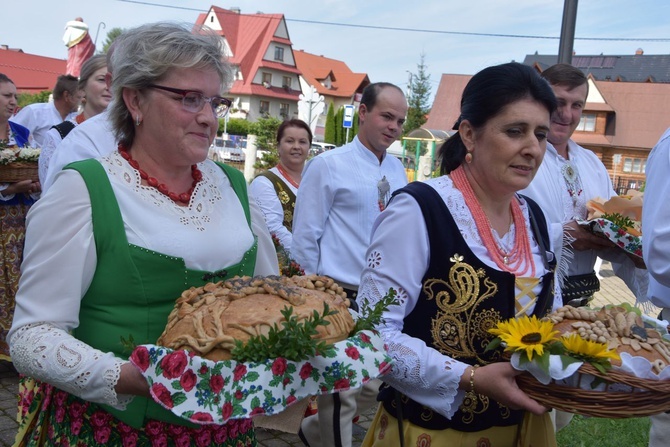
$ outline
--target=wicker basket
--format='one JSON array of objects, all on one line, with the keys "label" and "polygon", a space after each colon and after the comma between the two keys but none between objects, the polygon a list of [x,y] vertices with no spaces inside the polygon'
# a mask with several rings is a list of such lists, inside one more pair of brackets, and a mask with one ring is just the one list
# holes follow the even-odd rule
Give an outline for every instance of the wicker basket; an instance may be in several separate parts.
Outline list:
[{"label": "wicker basket", "polygon": [[15,162],[5,165],[0,165],[0,183],[12,183],[29,179],[35,181],[39,181],[38,170],[38,164],[35,162]]},{"label": "wicker basket", "polygon": [[[595,376],[604,380],[609,384],[605,390],[599,391],[559,385],[552,381],[549,385],[543,385],[527,372],[517,376],[517,382],[520,388],[532,398],[547,407],[587,416],[607,418],[622,418],[650,416],[670,410],[670,381],[642,379],[620,371],[610,370],[605,374],[601,373],[591,365],[583,364],[576,374]],[[630,387],[631,391],[621,391],[621,385]],[[610,389],[616,386],[619,390]]]}]

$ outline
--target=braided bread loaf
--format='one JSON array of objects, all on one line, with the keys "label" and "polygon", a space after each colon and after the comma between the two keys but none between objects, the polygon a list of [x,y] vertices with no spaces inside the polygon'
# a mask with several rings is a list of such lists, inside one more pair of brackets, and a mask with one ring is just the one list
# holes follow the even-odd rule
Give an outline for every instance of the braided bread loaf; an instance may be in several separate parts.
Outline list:
[{"label": "braided bread loaf", "polygon": [[216,361],[230,359],[236,340],[245,341],[254,336],[266,334],[275,324],[281,328],[281,322],[285,320],[281,312],[286,306],[293,306],[293,315],[302,320],[312,315],[314,310],[322,314],[325,303],[338,313],[325,318],[331,323],[326,326],[319,326],[316,338],[331,343],[345,339],[354,326],[354,322],[348,310],[349,302],[343,289],[329,277],[311,275],[288,277],[271,276],[265,277],[238,277],[222,282],[210,283],[198,288],[193,287],[183,292],[169,316],[167,325],[157,344],[173,349],[186,349],[197,352],[200,356]]}]

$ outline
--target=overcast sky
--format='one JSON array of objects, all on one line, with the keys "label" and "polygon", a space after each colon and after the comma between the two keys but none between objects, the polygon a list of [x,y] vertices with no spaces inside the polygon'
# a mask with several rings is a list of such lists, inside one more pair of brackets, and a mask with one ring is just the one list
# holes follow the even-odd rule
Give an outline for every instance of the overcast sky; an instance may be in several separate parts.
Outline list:
[{"label": "overcast sky", "polygon": [[[442,73],[473,74],[487,66],[516,60],[522,62],[526,54],[558,54],[564,0],[431,0],[226,0],[234,3],[214,3],[221,8],[239,7],[243,13],[281,13],[285,16],[294,51],[299,49],[344,61],[352,71],[367,73],[372,81],[389,81],[406,89],[409,72],[416,72],[420,54],[424,53],[434,96]],[[3,23],[0,27],[0,44],[35,54],[65,59],[68,52],[62,41],[65,23],[80,15],[89,26],[92,37],[101,49],[107,32],[116,27],[126,28],[160,20],[194,22],[200,12],[206,12],[213,3],[203,0],[57,0],[6,0],[3,5]],[[578,5],[574,49],[577,55],[599,54],[632,55],[640,47],[647,54],[670,54],[670,3],[666,0],[581,0]],[[664,39],[660,42],[626,39]],[[423,32],[405,31],[399,29],[425,30]]]}]

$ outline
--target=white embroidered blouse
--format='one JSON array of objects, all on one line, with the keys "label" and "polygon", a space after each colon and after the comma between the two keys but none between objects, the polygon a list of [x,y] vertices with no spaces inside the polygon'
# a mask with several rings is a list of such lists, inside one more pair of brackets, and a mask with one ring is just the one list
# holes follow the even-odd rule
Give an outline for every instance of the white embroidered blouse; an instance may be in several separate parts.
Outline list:
[{"label": "white embroidered blouse", "polygon": [[[418,203],[408,194],[400,194],[394,198],[375,223],[357,300],[360,306],[365,298],[373,304],[381,299],[391,287],[398,292],[399,306],[391,306],[384,316],[384,321],[380,328],[394,362],[392,372],[383,379],[392,386],[416,401],[433,409],[446,417],[452,417],[462,402],[465,392],[458,389],[460,379],[468,365],[445,355],[430,347],[423,341],[403,333],[403,320],[414,308],[422,286],[422,279],[429,265],[431,256],[449,256],[449,253],[430,253],[427,229]],[[472,216],[459,190],[455,188],[449,177],[443,176],[426,182],[438,192],[453,216],[461,235],[475,255],[489,267],[499,270],[483,245]],[[530,236],[530,244],[538,278],[547,273],[545,269],[537,242]],[[534,310],[533,298],[521,294],[517,283],[515,295],[528,314]],[[504,247],[514,246],[514,224],[500,240]],[[529,235],[533,235],[528,218],[528,206],[523,200],[521,205]],[[555,288],[554,309],[562,305],[560,290]],[[533,290],[532,295],[538,296],[542,286],[540,281]]]}]

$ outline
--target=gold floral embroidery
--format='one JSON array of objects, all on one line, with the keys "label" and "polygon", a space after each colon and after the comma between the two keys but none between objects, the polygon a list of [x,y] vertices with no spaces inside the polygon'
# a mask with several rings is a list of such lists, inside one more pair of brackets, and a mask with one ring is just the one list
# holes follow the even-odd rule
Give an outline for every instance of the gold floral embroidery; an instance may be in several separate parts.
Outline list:
[{"label": "gold floral embroidery", "polygon": [[480,359],[478,353],[483,351],[481,344],[485,339],[487,344],[491,337],[486,331],[502,318],[496,310],[483,311],[478,308],[483,302],[497,293],[497,285],[487,277],[482,269],[476,270],[470,265],[463,262],[463,256],[457,254],[449,259],[455,264],[450,269],[448,275],[448,282],[441,279],[430,279],[425,282],[423,288],[428,299],[435,299],[437,305],[440,310],[432,321],[431,331],[434,347],[444,354],[454,358]]},{"label": "gold floral embroidery", "polygon": [[288,203],[290,199],[286,191],[282,190],[278,193],[278,197],[283,206],[284,205]]}]

